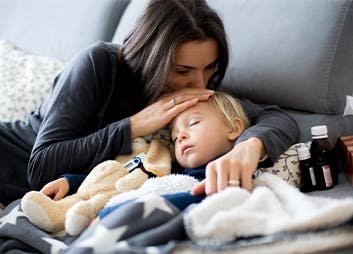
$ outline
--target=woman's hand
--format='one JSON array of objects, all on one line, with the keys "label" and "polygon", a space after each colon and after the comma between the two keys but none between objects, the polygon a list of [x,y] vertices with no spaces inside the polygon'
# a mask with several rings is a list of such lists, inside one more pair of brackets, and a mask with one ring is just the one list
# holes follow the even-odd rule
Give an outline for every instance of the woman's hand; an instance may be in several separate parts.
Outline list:
[{"label": "woman's hand", "polygon": [[229,186],[238,185],[250,191],[252,190],[252,175],[256,168],[261,157],[265,156],[265,149],[261,140],[255,137],[253,137],[238,144],[229,152],[209,163],[206,168],[206,179],[196,186],[192,191],[194,195],[199,195],[205,193],[208,195],[212,194],[224,189]]},{"label": "woman's hand", "polygon": [[56,180],[50,182],[45,185],[40,191],[42,193],[50,197],[52,197],[52,199],[56,201],[61,199],[66,196],[69,191],[69,184],[66,178],[63,177]]},{"label": "woman's hand", "polygon": [[157,101],[148,106],[144,109],[136,114],[130,117],[131,129],[131,137],[132,139],[137,137],[144,136],[151,134],[160,129],[169,123],[174,117],[188,108],[194,105],[199,101],[203,101],[207,100],[215,91],[199,88],[185,88],[180,90],[167,93],[163,94]]}]

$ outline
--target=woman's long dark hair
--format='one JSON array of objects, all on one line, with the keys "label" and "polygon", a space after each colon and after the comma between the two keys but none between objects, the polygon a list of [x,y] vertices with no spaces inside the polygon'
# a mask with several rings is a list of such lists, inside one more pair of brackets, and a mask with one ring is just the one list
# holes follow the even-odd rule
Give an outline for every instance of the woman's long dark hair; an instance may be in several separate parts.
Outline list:
[{"label": "woman's long dark hair", "polygon": [[168,80],[169,74],[173,72],[176,48],[183,43],[198,40],[214,39],[218,45],[218,60],[216,72],[209,82],[208,88],[216,89],[223,78],[227,67],[229,58],[228,45],[224,29],[223,22],[215,11],[209,7],[205,0],[150,0],[145,10],[138,20],[135,26],[124,42],[122,52],[125,60],[134,74],[139,76],[144,87],[144,93],[150,103],[160,96]]}]

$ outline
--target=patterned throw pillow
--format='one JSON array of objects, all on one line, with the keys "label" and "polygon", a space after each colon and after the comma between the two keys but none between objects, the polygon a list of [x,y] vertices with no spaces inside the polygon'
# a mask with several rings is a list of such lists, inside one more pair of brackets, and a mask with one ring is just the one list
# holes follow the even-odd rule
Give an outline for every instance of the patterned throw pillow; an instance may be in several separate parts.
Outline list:
[{"label": "patterned throw pillow", "polygon": [[33,55],[21,51],[11,44],[5,41],[0,41],[0,121],[8,121],[16,119],[24,119],[27,113],[34,110],[43,100],[48,94],[51,88],[54,78],[63,67],[64,63],[56,59],[50,57]]},{"label": "patterned throw pillow", "polygon": [[277,175],[292,185],[299,188],[301,183],[300,177],[301,175],[299,167],[299,161],[298,156],[297,149],[303,146],[310,147],[310,142],[306,143],[298,143],[293,145],[289,147],[289,149],[279,156],[272,167],[264,168],[258,168],[253,175],[257,176],[261,174],[266,172]]}]

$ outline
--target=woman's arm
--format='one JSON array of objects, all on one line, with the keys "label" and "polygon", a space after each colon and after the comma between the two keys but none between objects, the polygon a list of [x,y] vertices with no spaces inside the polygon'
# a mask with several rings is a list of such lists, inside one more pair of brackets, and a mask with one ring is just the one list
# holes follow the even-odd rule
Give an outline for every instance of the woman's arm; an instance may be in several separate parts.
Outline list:
[{"label": "woman's arm", "polygon": [[[104,117],[107,113],[108,102],[115,100],[119,101],[120,98],[111,98],[113,89],[119,89],[114,79],[118,68],[114,50],[101,43],[96,45],[81,53],[69,64],[56,80],[54,88],[51,95],[39,109],[39,115],[43,118],[31,155],[28,168],[28,180],[33,188],[39,189],[46,183],[66,173],[86,174],[97,164],[118,154],[131,152],[131,138],[129,118],[116,117],[116,121],[107,124]],[[117,115],[124,110],[116,108]]]},{"label": "woman's arm", "polygon": [[295,120],[277,106],[261,106],[248,100],[239,100],[243,107],[249,119],[251,127],[245,130],[236,141],[236,144],[255,136],[261,140],[268,156],[273,164],[278,156],[288,149],[289,146],[296,142],[299,136],[299,129]]},{"label": "woman's arm", "polygon": [[299,133],[298,127],[295,121],[277,107],[273,106],[260,106],[246,100],[241,100],[242,105],[250,121],[251,125],[237,140],[233,149],[224,155],[209,163],[206,168],[206,179],[193,189],[193,194],[198,195],[205,193],[208,195],[215,193],[229,186],[229,180],[239,181],[240,186],[250,191],[252,190],[252,176],[254,171],[257,167],[260,159],[267,153],[272,162],[293,143],[297,140]]}]

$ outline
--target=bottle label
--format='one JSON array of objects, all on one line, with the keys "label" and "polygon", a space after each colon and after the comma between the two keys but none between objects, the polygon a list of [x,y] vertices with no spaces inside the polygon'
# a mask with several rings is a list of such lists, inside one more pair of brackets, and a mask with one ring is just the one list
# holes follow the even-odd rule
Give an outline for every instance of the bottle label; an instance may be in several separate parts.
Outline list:
[{"label": "bottle label", "polygon": [[310,167],[309,170],[311,181],[312,185],[315,186],[316,186],[316,180],[314,172],[314,168],[312,167]]},{"label": "bottle label", "polygon": [[326,187],[332,187],[333,185],[333,183],[331,173],[330,166],[328,165],[323,165],[322,167],[325,183]]}]

